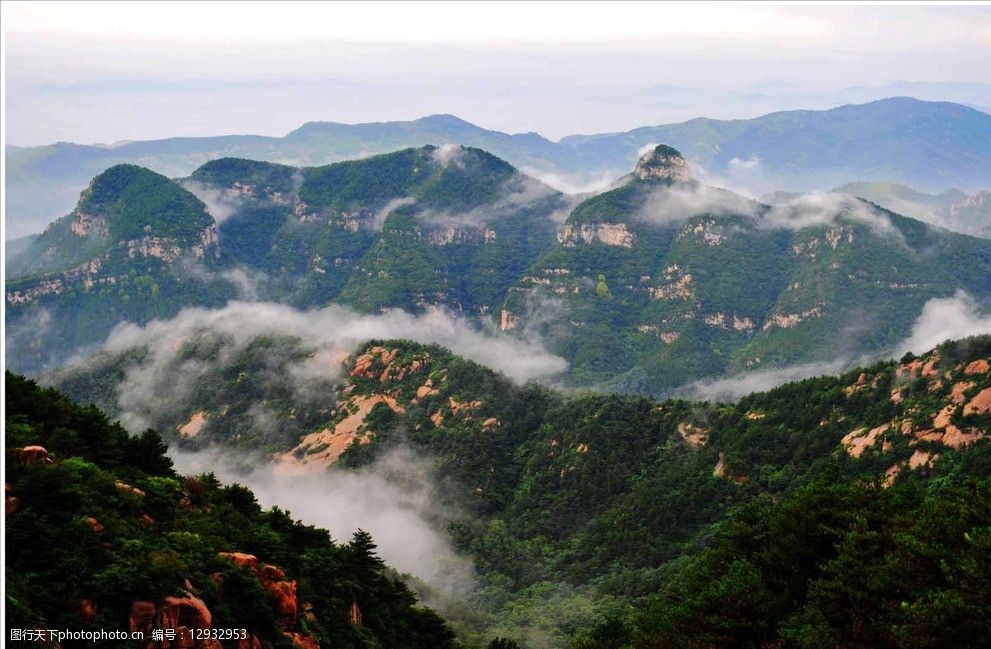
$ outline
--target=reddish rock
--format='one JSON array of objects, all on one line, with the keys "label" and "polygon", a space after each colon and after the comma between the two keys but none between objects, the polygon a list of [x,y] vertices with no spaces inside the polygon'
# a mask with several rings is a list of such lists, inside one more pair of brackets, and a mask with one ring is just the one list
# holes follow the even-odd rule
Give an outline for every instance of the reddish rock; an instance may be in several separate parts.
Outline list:
[{"label": "reddish rock", "polygon": [[952,388],[950,396],[951,401],[956,404],[961,404],[966,401],[965,392],[974,387],[975,383],[971,381],[959,381]]},{"label": "reddish rock", "polygon": [[131,494],[135,496],[141,497],[145,497],[145,492],[140,489],[118,480],[114,483],[120,493],[124,493]]},{"label": "reddish rock", "polygon": [[937,429],[942,429],[951,423],[954,414],[957,408],[956,406],[951,404],[945,407],[936,414],[933,420],[933,427]]},{"label": "reddish rock", "polygon": [[5,483],[5,510],[6,514],[13,514],[19,509],[20,501],[14,494],[12,485],[9,483]]},{"label": "reddish rock", "polygon": [[103,532],[105,528],[95,517],[88,517],[86,520],[87,525],[91,528],[94,533],[99,534]]},{"label": "reddish rock", "polygon": [[991,370],[991,366],[987,360],[982,359],[971,362],[964,369],[964,375],[973,375],[987,373]]},{"label": "reddish rock", "polygon": [[271,581],[280,581],[285,579],[285,573],[279,568],[270,564],[264,564],[260,571],[260,578]]},{"label": "reddish rock", "polygon": [[141,517],[142,522],[149,525],[154,525],[156,521],[149,515],[147,513],[143,513]]},{"label": "reddish rock", "polygon": [[238,552],[219,552],[218,556],[229,561],[238,567],[245,567],[254,570],[257,568],[258,561],[256,556]]},{"label": "reddish rock", "polygon": [[96,618],[96,607],[94,602],[89,599],[82,599],[75,603],[75,608],[85,622],[91,622]]},{"label": "reddish rock", "polygon": [[349,613],[349,619],[354,626],[362,626],[362,615],[359,607],[356,600],[353,600]]},{"label": "reddish rock", "polygon": [[279,581],[271,582],[264,579],[261,583],[265,589],[275,597],[276,601],[276,614],[283,626],[292,626],[296,623],[298,616],[297,583],[295,580],[291,581]]},{"label": "reddish rock", "polygon": [[184,597],[168,596],[162,600],[161,609],[159,613],[159,624],[160,628],[178,629],[182,627],[189,629],[207,629],[211,627],[213,617],[203,601],[188,593]]},{"label": "reddish rock", "polygon": [[312,636],[296,632],[285,632],[284,635],[291,640],[297,649],[320,649],[318,641]]},{"label": "reddish rock", "polygon": [[156,613],[156,608],[153,602],[149,601],[133,601],[129,618],[129,631],[134,632],[139,631],[150,632]]},{"label": "reddish rock", "polygon": [[50,464],[54,462],[49,457],[48,452],[44,447],[37,445],[32,445],[14,449],[14,455],[18,462],[23,465],[36,464]]},{"label": "reddish rock", "polygon": [[965,406],[963,412],[964,415],[978,415],[991,413],[991,388],[985,388],[975,395]]}]

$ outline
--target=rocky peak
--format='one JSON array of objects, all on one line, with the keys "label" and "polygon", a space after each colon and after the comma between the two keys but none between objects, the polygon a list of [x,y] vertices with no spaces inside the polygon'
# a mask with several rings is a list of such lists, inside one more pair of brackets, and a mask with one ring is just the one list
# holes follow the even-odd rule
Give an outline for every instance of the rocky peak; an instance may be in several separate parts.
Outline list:
[{"label": "rocky peak", "polygon": [[661,143],[643,155],[638,161],[634,171],[635,175],[642,180],[650,180],[661,179],[676,182],[687,182],[693,179],[691,172],[686,161],[680,152],[673,148]]}]

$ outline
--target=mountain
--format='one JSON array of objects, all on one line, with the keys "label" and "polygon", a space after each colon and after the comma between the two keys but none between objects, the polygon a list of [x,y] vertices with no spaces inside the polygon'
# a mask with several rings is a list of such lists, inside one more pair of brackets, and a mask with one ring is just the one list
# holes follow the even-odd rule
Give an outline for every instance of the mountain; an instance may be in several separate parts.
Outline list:
[{"label": "mountain", "polygon": [[[462,513],[446,530],[461,551],[473,557],[479,579],[470,600],[477,634],[509,636],[538,649],[571,645],[590,648],[676,646],[769,646],[787,639],[799,646],[820,646],[824,636],[843,646],[899,646],[900,629],[933,646],[980,647],[991,600],[987,571],[991,451],[991,336],[945,344],[924,354],[790,384],[728,404],[662,401],[626,395],[559,392],[532,384],[523,386],[439,347],[394,340],[370,341],[346,358],[324,411],[305,431],[286,431],[269,451],[275,463],[364,471],[395,448],[406,446],[435,462],[444,505]],[[182,357],[214,363],[215,387],[229,400],[209,402],[201,390],[192,390],[165,414],[171,439],[183,445],[227,444],[224,418],[243,412],[247,401],[264,395],[250,392],[274,366],[232,364],[190,339]],[[124,395],[106,373],[85,362],[58,380],[79,399],[90,400],[95,386],[112,413]],[[207,422],[192,437],[176,431],[173,421],[196,420]],[[121,374],[143,364],[127,350],[114,360]],[[286,349],[286,341],[258,341],[249,344]],[[322,378],[338,375],[328,366]],[[864,602],[853,593],[871,593]]]},{"label": "mountain", "polygon": [[603,382],[612,389],[659,392],[705,376],[756,370],[767,367],[857,357],[872,350],[893,348],[908,335],[912,324],[927,300],[963,289],[985,300],[991,293],[991,248],[987,241],[947,232],[840,195],[808,195],[772,208],[727,191],[711,188],[692,179],[679,152],[663,145],[646,154],[625,184],[580,203],[571,213],[558,235],[558,242],[512,287],[499,314],[502,329],[538,330],[550,349],[570,362],[568,381],[580,386]]},{"label": "mountain", "polygon": [[117,163],[138,164],[171,176],[185,176],[206,161],[222,157],[249,158],[299,166],[316,165],[430,144],[460,144],[487,150],[526,171],[569,177],[572,184],[583,185],[606,176],[618,176],[634,162],[643,146],[663,142],[680,149],[693,164],[703,167],[713,178],[730,177],[740,184],[763,190],[778,187],[801,190],[826,189],[857,179],[868,181],[893,180],[932,192],[958,186],[974,192],[986,182],[985,169],[991,167],[991,115],[957,104],[896,97],[858,105],[847,105],[824,111],[786,111],[746,120],[695,119],[682,123],[638,128],[624,133],[570,136],[554,143],[534,133],[510,134],[484,129],[449,115],[435,115],[411,121],[348,125],[330,122],[310,122],[283,137],[239,136],[180,138],[105,146],[59,143],[43,147],[7,147],[7,192],[8,236],[16,237],[39,231],[49,220],[70,210],[77,194],[92,176]]},{"label": "mountain", "polygon": [[[209,638],[209,631],[237,630],[231,638],[239,645],[296,648],[385,646],[409,648],[452,647],[453,633],[435,612],[418,606],[414,594],[375,553],[376,547],[369,534],[359,531],[348,544],[337,544],[326,531],[300,523],[278,508],[262,510],[251,491],[241,485],[223,485],[211,474],[179,476],[154,430],[134,437],[95,409],[80,407],[56,391],[42,389],[24,377],[5,375],[6,434],[6,615],[12,627],[23,629],[66,629],[76,632],[144,632],[148,641],[153,629],[172,629],[185,636],[186,646],[221,647],[221,641]],[[204,637],[190,639],[191,630]]]},{"label": "mountain", "polygon": [[302,168],[229,158],[209,162],[177,182],[136,166],[115,166],[95,179],[72,214],[55,222],[11,263],[22,271],[7,283],[8,339],[17,343],[8,360],[14,367],[36,369],[58,363],[74,350],[101,342],[116,323],[174,316],[183,306],[216,306],[236,297],[276,301],[303,308],[323,306],[333,300],[367,310],[399,307],[417,311],[433,305],[480,316],[498,307],[511,283],[553,243],[556,223],[571,207],[568,199],[485,151],[453,146],[410,149],[356,161]]},{"label": "mountain", "polygon": [[991,192],[985,189],[970,195],[954,188],[938,194],[928,194],[897,183],[886,182],[882,183],[849,183],[832,191],[849,194],[872,202],[892,211],[954,231],[985,238],[991,238]]},{"label": "mountain", "polygon": [[[12,367],[32,371],[56,365],[84,346],[100,344],[115,324],[173,317],[183,306],[219,306],[236,297],[287,304],[304,310],[338,303],[368,314],[400,309],[418,314],[440,308],[527,339],[535,336],[570,365],[561,378],[568,385],[660,394],[697,379],[800,363],[852,359],[894,348],[907,337],[927,301],[964,291],[979,301],[991,298],[991,242],[942,230],[843,195],[808,195],[771,207],[694,180],[688,161],[674,148],[659,144],[615,188],[578,204],[480,149],[430,146],[320,167],[299,168],[228,158],[209,162],[179,182],[131,167],[111,169],[151,179],[169,202],[148,191],[131,199],[121,192],[113,209],[150,219],[140,239],[123,225],[131,217],[101,217],[82,240],[71,228],[90,213],[85,193],[78,209],[37,238],[27,258],[76,264],[67,270],[18,278],[7,284],[9,361]],[[185,240],[156,235],[160,221],[184,233]],[[173,219],[174,203],[196,208]]]},{"label": "mountain", "polygon": [[12,367],[24,363],[38,367],[73,350],[102,342],[111,328],[123,321],[144,322],[154,318],[171,317],[184,305],[219,306],[237,295],[233,286],[205,271],[216,264],[219,252],[217,228],[205,205],[196,197],[160,174],[132,165],[116,165],[93,179],[73,212],[53,223],[25,246],[21,253],[7,263],[19,271],[6,282],[7,341],[14,346],[6,359]]},{"label": "mountain", "polygon": [[595,155],[604,160],[618,160],[650,142],[667,142],[682,151],[688,159],[717,177],[753,167],[745,178],[795,190],[827,189],[856,178],[867,181],[894,180],[924,189],[941,191],[947,187],[960,186],[977,189],[986,182],[987,159],[991,150],[991,115],[968,107],[944,102],[925,102],[907,97],[895,97],[858,105],[847,105],[824,111],[785,111],[747,120],[713,120],[701,118],[680,124],[638,128],[624,133],[565,137],[560,144]]}]

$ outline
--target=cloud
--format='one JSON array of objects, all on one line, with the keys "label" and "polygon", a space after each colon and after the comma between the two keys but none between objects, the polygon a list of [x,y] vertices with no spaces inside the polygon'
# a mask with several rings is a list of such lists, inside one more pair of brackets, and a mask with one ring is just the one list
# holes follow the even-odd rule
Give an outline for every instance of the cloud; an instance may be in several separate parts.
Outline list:
[{"label": "cloud", "polygon": [[738,374],[723,378],[696,381],[678,390],[680,396],[692,399],[728,402],[736,401],[749,394],[756,392],[763,392],[783,384],[813,377],[838,373],[848,368],[853,361],[848,358],[819,363],[807,363]]},{"label": "cloud", "polygon": [[238,295],[239,299],[250,302],[258,301],[258,290],[261,283],[268,279],[267,275],[259,271],[248,271],[242,268],[234,268],[220,273],[220,277],[234,284],[238,291]]},{"label": "cloud", "polygon": [[646,154],[653,151],[660,143],[655,142],[644,144],[644,145],[638,148],[637,153],[637,160],[641,159]]},{"label": "cloud", "polygon": [[445,168],[453,164],[459,168],[463,168],[465,162],[464,158],[465,150],[461,145],[448,143],[440,146],[433,150],[432,155],[433,159],[440,165]]},{"label": "cloud", "polygon": [[562,223],[576,203],[575,199],[561,195],[550,187],[534,179],[522,174],[516,174],[505,181],[499,189],[497,197],[493,200],[464,212],[452,212],[432,210],[422,210],[416,214],[417,220],[429,226],[475,226],[500,220],[527,210],[546,210],[548,219]]},{"label": "cloud", "polygon": [[415,204],[416,199],[412,197],[401,197],[390,201],[374,215],[372,222],[372,227],[376,230],[381,230],[384,224],[386,219],[391,212],[401,207],[409,205]]},{"label": "cloud", "polygon": [[354,470],[274,463],[260,457],[248,458],[217,448],[192,453],[172,448],[170,453],[179,471],[185,474],[212,472],[225,482],[235,482],[250,487],[263,507],[279,506],[304,522],[329,530],[336,540],[344,542],[359,528],[372,533],[381,556],[392,567],[421,579],[443,596],[463,599],[475,583],[472,561],[452,548],[443,528],[460,513],[458,508],[446,500],[438,486],[436,466],[402,445],[386,453],[370,465]]},{"label": "cloud", "polygon": [[662,187],[650,193],[634,217],[639,220],[657,225],[667,225],[681,223],[699,214],[725,215],[734,214],[752,217],[758,213],[760,205],[754,201],[729,190],[716,188],[700,183],[688,183],[666,187]]},{"label": "cloud", "polygon": [[928,300],[912,327],[911,334],[898,347],[898,356],[906,352],[923,353],[947,340],[964,338],[970,336],[984,334],[991,334],[991,312],[983,311],[975,299],[963,290],[958,290],[953,297],[935,298]]},{"label": "cloud", "polygon": [[[501,372],[519,382],[550,377],[566,369],[566,361],[546,351],[539,343],[477,328],[464,320],[437,309],[417,316],[398,310],[376,315],[360,314],[339,305],[304,312],[282,304],[236,301],[220,309],[187,308],[171,320],[151,322],[143,326],[125,323],[113,329],[99,355],[77,359],[64,371],[72,373],[112,356],[127,355],[126,369],[116,386],[116,409],[123,425],[133,432],[174,419],[201,380],[211,372],[228,365],[253,343],[263,336],[294,337],[308,353],[301,357],[291,356],[280,348],[262,351],[265,371],[257,380],[286,383],[299,400],[307,404],[314,394],[327,394],[328,383],[340,376],[342,360],[368,340],[399,338],[441,345],[460,355]],[[251,418],[254,431],[266,440],[279,437],[278,426],[265,427],[266,417],[261,412]]]},{"label": "cloud", "polygon": [[583,175],[571,175],[562,173],[546,172],[533,168],[523,166],[520,170],[527,175],[532,177],[552,188],[569,195],[575,195],[596,194],[613,188],[617,183],[618,179],[625,175],[626,171],[618,170],[609,170],[593,176]]},{"label": "cloud", "polygon": [[899,235],[898,231],[887,217],[862,200],[845,194],[818,192],[802,194],[792,199],[775,205],[761,215],[760,223],[766,227],[798,230],[803,228],[836,224],[840,218],[851,219],[867,225],[880,234]]},{"label": "cloud", "polygon": [[729,166],[732,172],[733,170],[753,171],[759,169],[761,165],[759,157],[753,154],[749,159],[742,159],[736,156],[729,161]]},{"label": "cloud", "polygon": [[991,311],[984,309],[967,291],[957,290],[953,297],[933,298],[927,301],[912,326],[909,336],[903,341],[887,351],[874,354],[856,356],[839,354],[834,360],[785,366],[719,378],[696,381],[679,389],[678,394],[686,398],[720,401],[735,401],[753,392],[763,392],[783,384],[817,376],[836,374],[879,360],[891,360],[910,352],[918,354],[924,353],[944,342],[976,335],[991,334]]},{"label": "cloud", "polygon": [[228,190],[209,187],[198,181],[186,179],[179,182],[182,187],[191,193],[204,203],[207,211],[219,225],[235,213],[240,207],[242,202],[238,196]]}]

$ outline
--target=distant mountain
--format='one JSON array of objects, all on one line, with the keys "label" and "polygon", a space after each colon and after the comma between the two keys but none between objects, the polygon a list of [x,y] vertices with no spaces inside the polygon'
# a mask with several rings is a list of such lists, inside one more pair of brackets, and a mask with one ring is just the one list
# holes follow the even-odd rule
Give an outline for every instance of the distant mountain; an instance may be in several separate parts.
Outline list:
[{"label": "distant mountain", "polygon": [[13,265],[21,270],[7,282],[8,341],[15,343],[8,360],[13,366],[34,369],[65,358],[72,350],[102,341],[114,324],[173,315],[185,305],[218,305],[236,297],[276,301],[307,309],[337,301],[368,311],[398,307],[416,312],[436,305],[483,318],[501,303],[509,287],[553,243],[558,222],[566,216],[572,203],[558,192],[522,174],[506,162],[482,150],[451,145],[404,150],[360,160],[306,168],[227,158],[209,162],[178,183],[135,166],[115,166],[95,179],[72,214],[53,223],[19,254]]},{"label": "distant mountain", "polygon": [[760,189],[778,187],[803,190],[825,189],[857,179],[867,181],[894,180],[932,192],[958,186],[974,192],[986,183],[986,169],[991,168],[991,115],[953,103],[920,101],[901,97],[821,111],[787,111],[747,120],[696,119],[678,124],[644,127],[621,133],[571,136],[555,143],[534,133],[512,135],[480,128],[450,115],[435,115],[412,121],[348,125],[329,122],[311,122],[283,137],[235,136],[172,139],[101,146],[60,143],[43,147],[7,148],[7,192],[8,236],[16,237],[39,231],[47,222],[71,210],[76,195],[94,175],[117,163],[135,163],[170,176],[185,176],[209,160],[222,157],[250,158],[299,166],[316,165],[430,144],[456,143],[485,149],[527,172],[563,175],[578,184],[629,170],[643,146],[663,141],[681,150],[692,164],[703,167],[712,178],[741,176],[740,183]]},{"label": "distant mountain", "polygon": [[622,186],[579,203],[565,222],[553,247],[511,288],[499,314],[502,329],[538,331],[551,350],[569,360],[569,380],[579,385],[603,382],[612,389],[660,392],[704,376],[747,371],[793,363],[832,360],[892,347],[905,337],[927,300],[963,289],[983,299],[991,296],[991,242],[941,230],[840,194],[802,196],[772,208],[733,193],[709,187],[691,178],[685,160],[672,148],[660,146],[641,160],[636,171]]},{"label": "distant mountain", "polygon": [[483,150],[450,145],[415,148],[355,161],[305,168],[228,158],[211,161],[178,182],[134,166],[115,166],[95,179],[72,214],[54,223],[18,257],[29,271],[6,285],[8,360],[12,367],[33,371],[60,362],[79,349],[100,343],[115,324],[174,316],[183,306],[219,306],[234,298],[278,302],[305,309],[338,302],[372,314],[398,308],[417,313],[439,308],[527,337],[535,335],[569,363],[565,383],[658,394],[700,378],[800,363],[856,357],[891,348],[905,338],[928,300],[965,291],[978,300],[991,299],[991,242],[929,226],[843,194],[805,195],[772,207],[694,180],[689,163],[676,149],[662,144],[649,151],[616,188],[577,204]]},{"label": "distant mountain", "polygon": [[880,183],[850,183],[837,188],[835,192],[854,195],[901,214],[961,233],[987,238],[991,238],[991,191],[984,189],[970,195],[954,188],[938,194],[927,194],[898,183],[884,182]]}]

